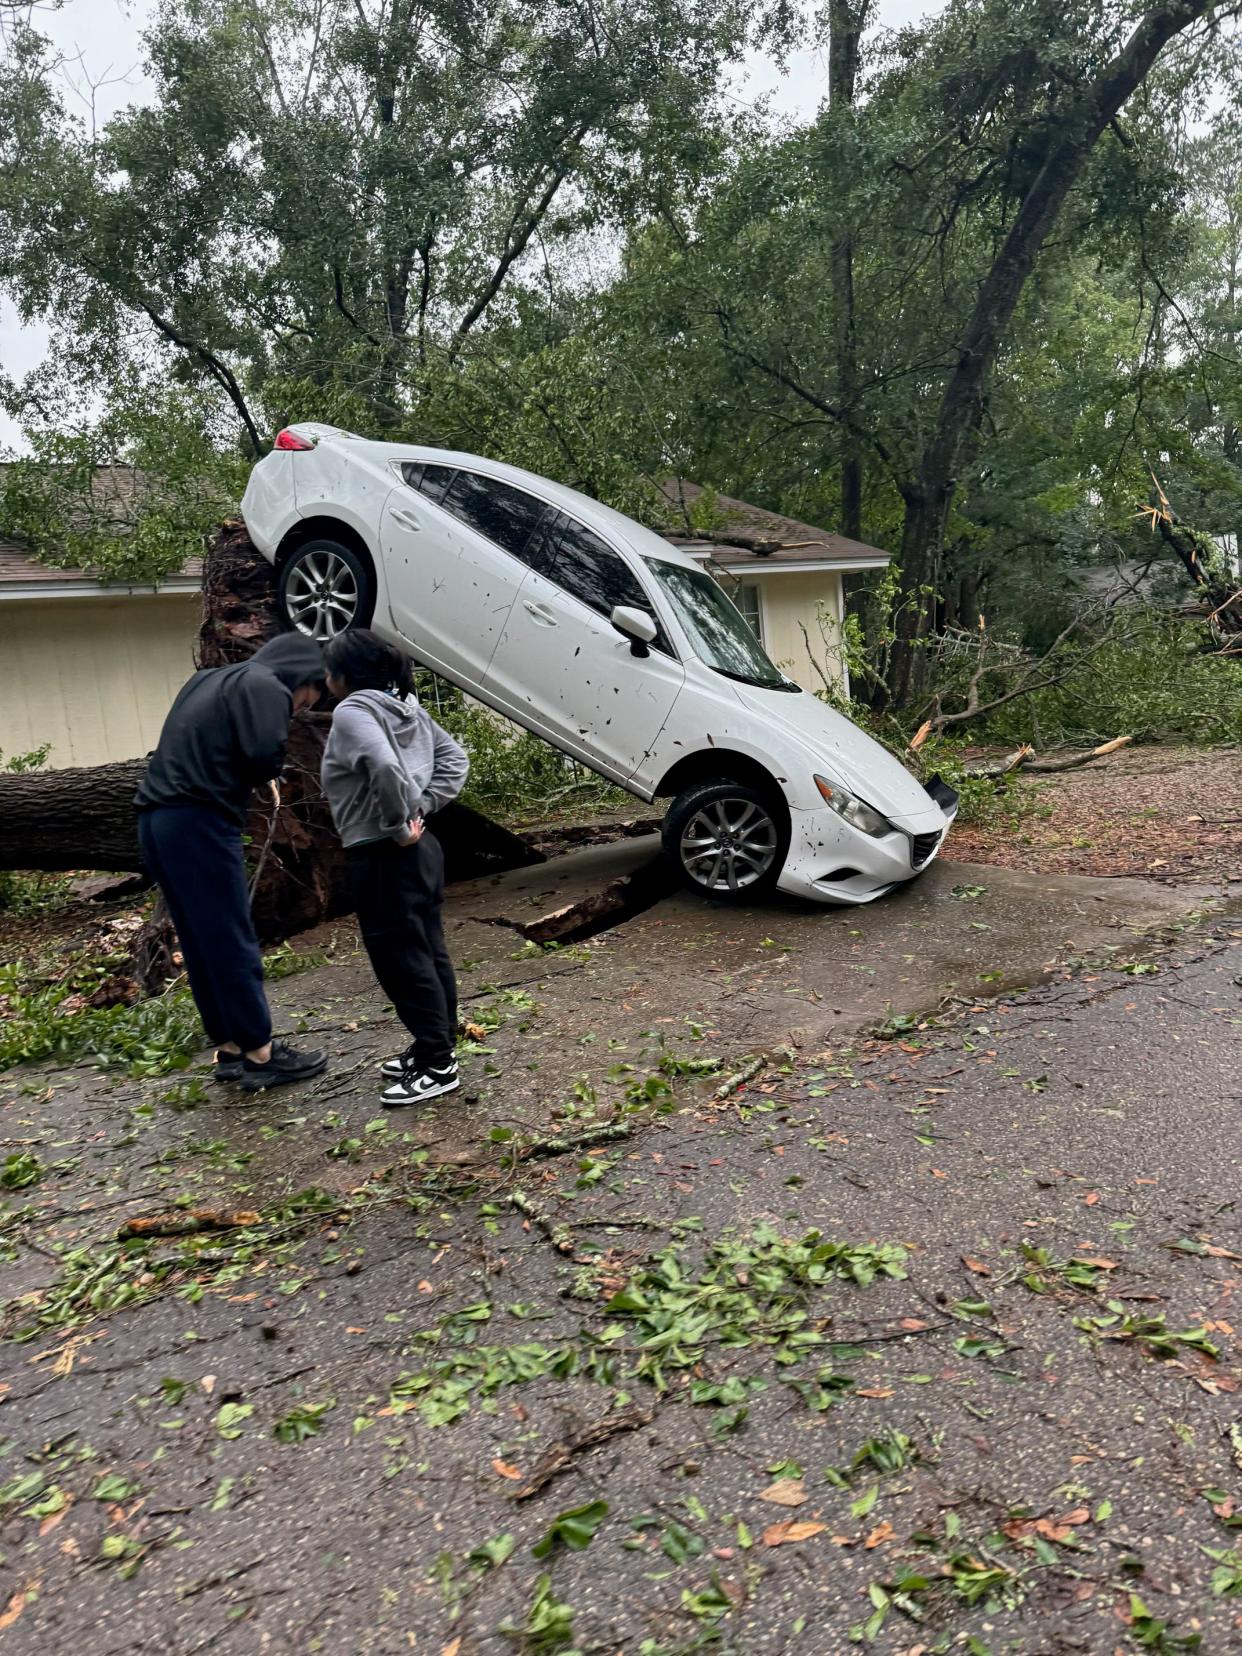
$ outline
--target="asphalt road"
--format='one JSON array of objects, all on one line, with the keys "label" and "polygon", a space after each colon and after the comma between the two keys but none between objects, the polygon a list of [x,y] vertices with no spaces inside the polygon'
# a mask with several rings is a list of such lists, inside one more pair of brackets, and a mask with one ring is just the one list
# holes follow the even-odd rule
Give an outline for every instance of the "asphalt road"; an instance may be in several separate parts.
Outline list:
[{"label": "asphalt road", "polygon": [[[8,1193],[11,1291],[4,1358],[0,1625],[13,1651],[434,1652],[441,1656],[807,1652],[1096,1652],[1242,1648],[1242,1433],[1238,1427],[1239,1162],[1242,1158],[1242,922],[1219,913],[1155,944],[1125,934],[1126,972],[1083,945],[1034,988],[916,1018],[928,1004],[900,987],[879,1002],[886,1038],[833,1033],[831,994],[795,1019],[801,1043],[722,1101],[713,1097],[737,1050],[674,998],[678,975],[662,964],[662,1023],[641,1037],[622,985],[563,955],[514,963],[517,987],[479,986],[475,1002],[502,1011],[463,1122],[378,1119],[364,1081],[388,1030],[368,1026],[349,963],[290,980],[280,992],[347,1049],[323,1092],[255,1105],[162,1103],[161,1086],[14,1072],[5,1123],[67,1166],[35,1192]],[[150,1242],[137,1260],[109,1240],[117,1217],[177,1203],[262,1210],[250,1228]],[[773,998],[817,977],[800,924],[748,943]],[[523,1072],[511,1118],[501,1111],[505,1081],[555,1048],[555,1109]],[[575,980],[586,1024],[540,1010]],[[987,895],[954,896],[948,870],[941,899],[987,926]],[[568,1042],[595,1066],[567,1104]],[[549,1132],[583,1139],[558,1155]]]}]

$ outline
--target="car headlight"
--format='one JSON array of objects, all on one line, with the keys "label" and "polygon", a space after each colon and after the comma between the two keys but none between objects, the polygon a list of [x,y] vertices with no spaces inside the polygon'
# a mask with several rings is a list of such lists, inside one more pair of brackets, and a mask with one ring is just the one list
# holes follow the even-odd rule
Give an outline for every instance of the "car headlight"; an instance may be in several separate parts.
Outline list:
[{"label": "car headlight", "polygon": [[817,775],[814,779],[819,792],[831,809],[852,825],[875,838],[891,831],[893,827],[886,818],[864,802],[839,785]]}]

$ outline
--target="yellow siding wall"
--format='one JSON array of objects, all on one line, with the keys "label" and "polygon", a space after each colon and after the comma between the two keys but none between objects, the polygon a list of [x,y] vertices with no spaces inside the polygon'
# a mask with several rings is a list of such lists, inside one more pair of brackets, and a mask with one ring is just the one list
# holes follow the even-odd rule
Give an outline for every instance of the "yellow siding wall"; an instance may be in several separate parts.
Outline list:
[{"label": "yellow siding wall", "polygon": [[192,652],[202,605],[195,592],[154,596],[0,601],[0,751],[11,756],[50,743],[49,766],[81,766],[144,756],[154,745],[173,696],[194,670]]},{"label": "yellow siding wall", "polygon": [[[841,574],[830,571],[812,572],[774,571],[747,577],[760,585],[763,609],[763,633],[766,651],[770,658],[804,689],[812,692],[824,690],[824,675],[844,683],[844,671],[839,651],[843,593]],[[821,605],[825,617],[823,629],[817,621],[817,611]],[[809,652],[803,626],[811,643]]]}]

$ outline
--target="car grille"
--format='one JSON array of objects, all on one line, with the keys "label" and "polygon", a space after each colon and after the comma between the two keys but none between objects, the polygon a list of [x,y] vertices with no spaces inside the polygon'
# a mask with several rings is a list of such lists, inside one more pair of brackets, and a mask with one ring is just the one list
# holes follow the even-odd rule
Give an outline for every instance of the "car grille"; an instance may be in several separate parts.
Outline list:
[{"label": "car grille", "polygon": [[936,831],[912,836],[911,842],[912,852],[912,866],[916,869],[920,868],[933,856],[942,836],[942,831]]}]

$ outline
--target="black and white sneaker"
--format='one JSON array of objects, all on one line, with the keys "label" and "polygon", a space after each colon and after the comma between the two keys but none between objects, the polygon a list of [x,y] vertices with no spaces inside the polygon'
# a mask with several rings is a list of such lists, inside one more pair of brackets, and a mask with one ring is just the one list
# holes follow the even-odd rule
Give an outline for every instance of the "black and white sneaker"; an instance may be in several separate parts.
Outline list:
[{"label": "black and white sneaker", "polygon": [[456,1090],[459,1086],[459,1071],[455,1058],[445,1067],[420,1071],[410,1068],[405,1071],[401,1080],[385,1090],[382,1095],[382,1103],[385,1108],[400,1108],[419,1104]]},{"label": "black and white sneaker", "polygon": [[243,1089],[253,1091],[302,1082],[321,1074],[327,1066],[327,1053],[320,1051],[300,1051],[281,1041],[273,1042],[270,1058],[263,1064],[244,1057],[237,1082]]},{"label": "black and white sneaker", "polygon": [[390,1080],[401,1080],[410,1069],[414,1068],[416,1051],[415,1044],[411,1043],[402,1053],[383,1062],[380,1071],[381,1075]]}]

